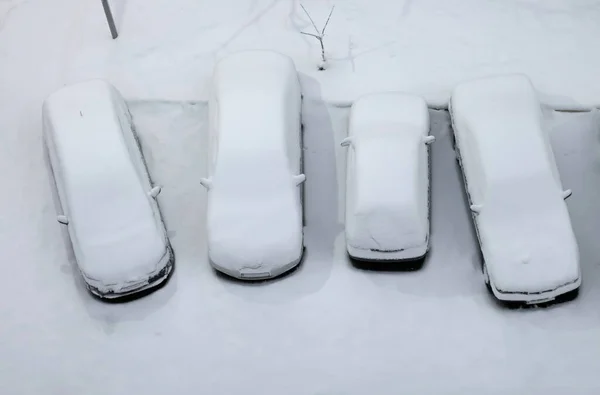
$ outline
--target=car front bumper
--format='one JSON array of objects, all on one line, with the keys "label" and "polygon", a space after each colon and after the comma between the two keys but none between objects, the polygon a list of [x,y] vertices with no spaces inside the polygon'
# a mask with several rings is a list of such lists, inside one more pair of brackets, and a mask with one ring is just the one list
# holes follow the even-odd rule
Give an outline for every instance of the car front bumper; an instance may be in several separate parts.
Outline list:
[{"label": "car front bumper", "polygon": [[499,300],[505,302],[519,302],[527,304],[541,304],[550,302],[561,296],[577,290],[581,284],[581,277],[579,277],[575,280],[550,290],[546,290],[538,292],[507,292],[497,289],[494,284],[493,279],[490,277],[489,285],[495,297]]},{"label": "car front bumper", "polygon": [[347,244],[347,250],[348,254],[352,259],[364,261],[385,261],[387,262],[396,261],[400,262],[405,261],[411,261],[424,258],[428,251],[429,247],[428,243],[422,244],[424,245],[407,248],[395,251],[382,251],[358,248]]},{"label": "car front bumper", "polygon": [[171,246],[170,245],[157,265],[157,269],[148,275],[145,279],[141,280],[123,283],[105,284],[98,280],[87,277],[82,273],[83,278],[89,291],[94,295],[101,299],[114,300],[136,294],[156,287],[162,284],[170,275],[174,267],[175,257]]}]

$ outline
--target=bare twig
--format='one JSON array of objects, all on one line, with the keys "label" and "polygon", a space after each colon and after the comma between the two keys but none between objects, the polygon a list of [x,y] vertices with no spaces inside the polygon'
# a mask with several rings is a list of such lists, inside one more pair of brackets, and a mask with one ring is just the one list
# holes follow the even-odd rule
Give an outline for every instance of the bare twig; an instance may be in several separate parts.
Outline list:
[{"label": "bare twig", "polygon": [[303,34],[314,37],[318,39],[320,39],[321,36],[310,33],[305,32],[301,32],[301,34]]},{"label": "bare twig", "polygon": [[325,35],[325,31],[328,25],[333,12],[335,6],[332,7],[325,24],[323,28],[319,31],[314,21],[305,7],[301,4],[299,4],[309,19],[316,32],[316,34],[305,32],[300,33],[306,35],[313,37],[318,40],[321,48],[321,64],[318,66],[320,71],[326,68],[327,61],[325,53],[325,48],[323,39]]},{"label": "bare twig", "polygon": [[300,5],[301,7],[305,13],[308,17],[311,23],[318,35],[320,35],[321,34],[314,21],[306,9],[301,3]]},{"label": "bare twig", "polygon": [[321,32],[321,36],[324,37],[326,28],[327,27],[333,12],[335,7],[335,4],[334,7],[333,5],[329,14],[325,24]]}]

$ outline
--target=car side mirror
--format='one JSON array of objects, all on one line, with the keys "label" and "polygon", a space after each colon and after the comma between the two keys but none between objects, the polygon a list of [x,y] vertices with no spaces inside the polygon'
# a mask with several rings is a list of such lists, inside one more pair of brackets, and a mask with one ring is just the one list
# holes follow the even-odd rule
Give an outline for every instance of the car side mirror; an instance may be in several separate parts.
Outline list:
[{"label": "car side mirror", "polygon": [[64,215],[59,215],[57,216],[57,220],[60,224],[64,225],[68,225],[69,222],[67,217]]},{"label": "car side mirror", "polygon": [[200,181],[200,183],[205,189],[210,190],[212,186],[212,180],[208,178],[201,178]]},{"label": "car side mirror", "polygon": [[160,186],[154,186],[148,193],[148,195],[153,198],[155,198],[161,193],[162,189]]},{"label": "car side mirror", "polygon": [[470,206],[470,209],[473,213],[478,214],[481,212],[482,207],[483,206],[474,204]]},{"label": "car side mirror", "polygon": [[343,147],[347,147],[351,145],[352,143],[352,137],[348,137],[344,139],[343,139],[340,144]]},{"label": "car side mirror", "polygon": [[306,178],[305,174],[301,174],[294,176],[293,179],[296,185],[297,186],[305,182]]},{"label": "car side mirror", "polygon": [[566,189],[568,190],[563,191],[563,199],[565,199],[565,200],[571,196],[572,194],[572,190],[570,189]]},{"label": "car side mirror", "polygon": [[430,135],[423,137],[423,142],[428,145],[434,142],[435,142],[436,138],[434,137],[436,136]]}]

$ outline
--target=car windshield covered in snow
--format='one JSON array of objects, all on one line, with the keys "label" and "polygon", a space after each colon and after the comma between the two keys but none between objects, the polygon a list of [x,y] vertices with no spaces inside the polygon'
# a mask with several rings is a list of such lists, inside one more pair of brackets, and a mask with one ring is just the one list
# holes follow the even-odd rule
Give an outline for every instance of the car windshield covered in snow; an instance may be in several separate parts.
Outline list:
[{"label": "car windshield covered in snow", "polygon": [[275,196],[289,200],[293,202],[295,195],[295,186],[288,167],[287,160],[279,151],[265,151],[253,152],[249,150],[241,150],[235,153],[229,152],[221,157],[215,170],[211,192],[220,197],[214,202],[219,205],[218,200],[226,204],[230,201],[235,201],[244,207],[251,202],[259,203]]}]

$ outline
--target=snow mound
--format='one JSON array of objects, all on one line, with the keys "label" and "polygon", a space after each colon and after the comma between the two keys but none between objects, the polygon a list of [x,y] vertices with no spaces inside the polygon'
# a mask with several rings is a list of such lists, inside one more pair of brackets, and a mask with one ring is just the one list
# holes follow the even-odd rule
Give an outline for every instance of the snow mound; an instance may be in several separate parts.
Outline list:
[{"label": "snow mound", "polygon": [[375,257],[370,252],[397,254],[382,259],[414,258],[424,255],[427,249],[429,228],[428,207],[428,150],[424,140],[429,130],[429,115],[426,103],[421,97],[399,93],[383,93],[363,96],[353,104],[350,117],[349,136],[352,146],[348,162],[348,178],[346,217],[346,239],[351,255],[357,257]]},{"label": "snow mound", "polygon": [[475,222],[478,229],[481,246],[494,293],[501,299],[527,300],[548,295],[554,296],[578,288],[580,281],[579,252],[564,199],[562,187],[548,135],[542,127],[542,111],[534,88],[526,76],[518,74],[495,77],[467,82],[457,87],[452,96],[451,109],[456,140],[471,201],[475,206]]},{"label": "snow mound", "polygon": [[65,87],[49,96],[43,106],[43,128],[62,209],[69,222],[68,227],[78,265],[87,283],[100,292],[119,292],[143,283],[163,269],[170,259],[170,252],[158,209],[147,193],[151,189],[147,175],[143,174],[141,153],[136,145],[131,127],[127,106],[115,88],[101,80],[92,80]]},{"label": "snow mound", "polygon": [[209,111],[213,114],[211,127],[212,175],[208,198],[208,230],[209,258],[217,269],[235,277],[244,278],[274,277],[299,263],[303,249],[302,206],[296,177],[300,171],[301,148],[300,135],[301,92],[294,64],[288,57],[269,51],[243,51],[229,56],[218,63],[214,75],[214,88]]}]

